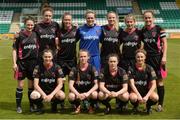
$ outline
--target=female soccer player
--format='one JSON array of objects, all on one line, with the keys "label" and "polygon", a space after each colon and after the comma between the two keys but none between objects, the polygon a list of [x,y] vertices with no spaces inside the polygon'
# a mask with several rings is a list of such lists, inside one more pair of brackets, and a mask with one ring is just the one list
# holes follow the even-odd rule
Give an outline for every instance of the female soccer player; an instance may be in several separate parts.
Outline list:
[{"label": "female soccer player", "polygon": [[88,10],[85,15],[86,20],[86,24],[83,25],[83,26],[78,29],[76,38],[77,38],[78,41],[80,38],[80,49],[85,49],[89,51],[90,55],[90,63],[94,66],[95,66],[96,69],[99,73],[100,69],[100,57],[99,46],[100,40],[102,37],[102,31],[101,27],[95,24],[96,15],[94,11],[90,10]]},{"label": "female soccer player", "polygon": [[76,108],[74,113],[76,114],[80,113],[81,108],[80,103],[80,101],[87,100],[89,100],[90,104],[89,109],[89,113],[93,113],[93,108],[96,98],[97,100],[97,95],[98,83],[97,78],[98,80],[98,73],[95,68],[90,64],[88,63],[89,57],[89,53],[87,50],[81,49],[79,52],[79,63],[75,69],[74,67],[70,73],[69,78],[69,91],[70,89],[69,97],[69,101],[74,104],[75,104]]},{"label": "female soccer player", "polygon": [[110,54],[108,57],[108,66],[103,69],[100,76],[100,86],[99,98],[106,107],[105,111],[103,112],[108,115],[111,110],[111,106],[109,102],[112,98],[116,98],[120,100],[121,100],[121,109],[120,109],[121,111],[124,105],[129,99],[129,93],[127,92],[128,86],[128,77],[124,69],[118,67],[118,55],[114,54]]},{"label": "female soccer player", "polygon": [[31,98],[36,102],[39,114],[43,112],[42,107],[43,107],[42,103],[42,99],[45,102],[51,102],[51,108],[52,112],[57,112],[57,104],[61,101],[65,99],[65,93],[61,90],[63,85],[63,78],[64,76],[61,68],[57,64],[53,63],[53,54],[52,50],[48,49],[45,49],[43,52],[43,63],[41,63],[35,67],[33,74],[34,80],[34,86],[35,90],[31,93]]},{"label": "female soccer player", "polygon": [[155,93],[156,85],[156,74],[152,67],[145,63],[146,56],[146,52],[142,49],[138,49],[140,50],[137,50],[135,54],[136,54],[135,59],[136,57],[136,64],[129,68],[130,85],[131,87],[130,100],[131,102],[134,106],[133,110],[135,111],[133,112],[137,112],[137,109],[139,102],[140,104],[145,103],[146,105],[147,113],[150,114],[151,112],[151,106],[157,103],[158,99],[158,96],[156,92]]},{"label": "female soccer player", "polygon": [[[16,40],[13,45],[13,69],[15,73],[15,79],[19,80],[18,81],[16,92],[16,99],[17,113],[22,113],[21,100],[22,100],[23,92],[24,80],[27,76],[28,80],[28,96],[30,104],[30,111],[33,112],[34,110],[34,108],[32,100],[30,99],[30,95],[33,90],[33,72],[34,68],[37,63],[38,51],[38,38],[36,34],[33,30],[34,26],[34,19],[31,17],[27,17],[29,18],[26,18],[24,23],[25,25],[25,29],[21,30],[16,38]],[[29,67],[30,66],[32,67]]]},{"label": "female soccer player", "polygon": [[[77,27],[73,26],[72,23],[72,15],[69,13],[64,13],[62,17],[62,22],[59,34],[58,41],[56,44],[58,49],[57,56],[57,61],[56,59],[57,64],[61,66],[65,77],[66,77],[66,75],[69,75],[70,70],[74,67],[76,66],[76,43],[77,43],[76,39],[75,35],[76,36]],[[64,107],[64,102],[62,102],[61,104],[62,110]],[[63,84],[63,88],[64,90],[64,86]],[[63,78],[65,79],[67,78]]]},{"label": "female soccer player", "polygon": [[120,66],[127,71],[130,65],[131,66],[135,64],[135,51],[141,47],[141,40],[142,38],[141,31],[136,28],[135,29],[135,25],[136,21],[135,18],[132,14],[128,14],[130,15],[125,16],[125,20],[124,20],[126,25],[126,29],[121,32],[119,36],[120,42],[120,43],[122,46],[122,52],[121,57]]},{"label": "female soccer player", "polygon": [[102,26],[103,36],[101,40],[102,45],[101,48],[101,67],[103,68],[107,63],[108,62],[107,57],[108,55],[113,53],[117,54],[120,58],[120,42],[118,38],[119,32],[123,30],[119,28],[119,26],[118,15],[114,12],[111,11],[107,13],[107,17],[108,23],[107,25]]},{"label": "female soccer player", "polygon": [[69,73],[71,69],[71,68],[76,66],[76,41],[77,43],[76,39],[75,34],[76,36],[77,27],[73,26],[72,23],[72,15],[69,13],[64,13],[62,17],[62,22],[60,31],[59,36],[60,34],[59,38],[59,42],[57,43],[58,47],[57,45],[58,50],[57,57],[57,63],[62,67],[64,75],[69,75]]},{"label": "female soccer player", "polygon": [[163,79],[166,77],[167,73],[165,65],[166,65],[167,55],[167,44],[166,33],[164,29],[163,29],[159,26],[154,24],[154,19],[155,19],[152,11],[145,11],[144,13],[144,17],[145,25],[143,29],[142,28],[143,36],[144,48],[147,52],[147,56],[146,63],[152,66],[154,69],[156,73],[157,77],[157,90],[159,97],[158,105],[157,110],[159,112],[163,110],[164,92],[164,84]]},{"label": "female soccer player", "polygon": [[53,21],[52,22],[53,13],[53,9],[50,7],[45,7],[42,11],[43,18],[41,22],[37,23],[35,27],[35,31],[36,31],[39,38],[39,56],[42,57],[42,53],[44,49],[50,49],[52,50],[54,55],[55,55],[56,47],[56,41],[55,39],[57,38],[59,29],[59,24],[57,22]]}]

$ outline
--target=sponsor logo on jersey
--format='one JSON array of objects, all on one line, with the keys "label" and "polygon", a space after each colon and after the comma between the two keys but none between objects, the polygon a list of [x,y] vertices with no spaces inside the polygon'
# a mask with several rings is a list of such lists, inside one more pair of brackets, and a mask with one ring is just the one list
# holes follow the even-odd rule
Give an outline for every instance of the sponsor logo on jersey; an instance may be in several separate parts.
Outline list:
[{"label": "sponsor logo on jersey", "polygon": [[139,80],[135,82],[135,85],[146,86],[147,85],[147,81]]},{"label": "sponsor logo on jersey", "polygon": [[55,81],[55,79],[54,78],[48,79],[50,78],[48,78],[41,79],[41,82],[48,83],[54,83]]},{"label": "sponsor logo on jersey", "polygon": [[36,49],[36,45],[32,44],[28,44],[30,45],[26,45],[22,48],[25,50],[26,49]]},{"label": "sponsor logo on jersey", "polygon": [[157,41],[155,39],[147,38],[143,40],[147,43],[152,43]]},{"label": "sponsor logo on jersey", "polygon": [[69,38],[61,40],[62,43],[73,43],[75,40],[75,38]]},{"label": "sponsor logo on jersey", "polygon": [[46,34],[44,35],[40,35],[40,38],[44,38],[51,39],[56,37],[54,35],[50,35]]},{"label": "sponsor logo on jersey", "polygon": [[127,42],[123,44],[126,46],[131,46],[132,47],[137,46],[138,43],[136,42]]},{"label": "sponsor logo on jersey", "polygon": [[91,81],[77,81],[76,83],[79,85],[90,85],[91,83]]},{"label": "sponsor logo on jersey", "polygon": [[106,85],[107,88],[118,88],[120,86],[118,85]]},{"label": "sponsor logo on jersey", "polygon": [[95,40],[99,38],[98,36],[86,36],[85,35],[84,40]]},{"label": "sponsor logo on jersey", "polygon": [[118,39],[117,38],[107,37],[109,38],[104,38],[104,41],[113,42],[113,43],[118,42]]}]

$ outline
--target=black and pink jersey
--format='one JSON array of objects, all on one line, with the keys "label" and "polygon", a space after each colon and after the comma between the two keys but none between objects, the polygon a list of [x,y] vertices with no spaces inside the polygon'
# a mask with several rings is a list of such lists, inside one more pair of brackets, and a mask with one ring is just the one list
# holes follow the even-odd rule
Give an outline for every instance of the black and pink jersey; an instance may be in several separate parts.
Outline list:
[{"label": "black and pink jersey", "polygon": [[62,29],[60,29],[59,38],[60,50],[58,52],[57,56],[57,60],[64,61],[71,61],[76,59],[76,42],[77,44],[76,38],[76,34],[77,28],[73,26],[72,29],[68,30]]},{"label": "black and pink jersey", "polygon": [[132,33],[128,33],[127,31],[123,30],[119,35],[120,42],[122,45],[122,58],[126,59],[129,58],[133,58],[134,60],[135,56],[135,51],[140,48],[141,44],[142,36],[141,31],[136,28]]},{"label": "black and pink jersey", "polygon": [[145,26],[142,30],[143,36],[144,48],[147,52],[148,57],[149,56],[153,56],[160,55],[162,54],[162,45],[161,38],[162,38],[166,37],[166,33],[164,31],[160,26],[156,25],[153,28],[149,29],[148,30]]},{"label": "black and pink jersey", "polygon": [[150,82],[153,80],[156,80],[157,76],[156,78],[156,74],[153,68],[147,64],[146,64],[143,70],[139,70],[136,66],[137,65],[134,65],[130,67],[129,68],[129,72],[128,70],[129,75],[129,79],[134,79],[134,83],[136,87],[139,92],[148,91],[149,89]]},{"label": "black and pink jersey", "polygon": [[127,84],[128,82],[128,77],[125,71],[125,70],[120,67],[118,67],[117,74],[115,75],[114,76],[110,74],[109,67],[106,66],[106,67],[102,69],[100,76],[100,82],[104,82],[105,83],[105,87],[110,91],[116,91],[116,92],[120,90],[121,88],[122,90],[122,86],[123,84]]},{"label": "black and pink jersey", "polygon": [[103,27],[102,25],[103,36],[103,40],[102,38],[100,42],[102,43],[101,50],[101,57],[106,57],[110,54],[114,53],[120,56],[120,42],[118,38],[119,32],[120,31],[122,31],[121,27],[118,31],[115,29],[113,29],[113,30],[108,27],[108,25],[104,25]]},{"label": "black and pink jersey", "polygon": [[19,34],[19,37],[17,37],[15,42],[13,44],[13,48],[16,49],[17,53],[17,60],[24,60],[37,59],[38,55],[38,39],[37,35],[34,31],[30,34],[25,30],[21,30]]},{"label": "black and pink jersey", "polygon": [[34,78],[38,78],[39,80],[39,85],[42,90],[47,94],[50,94],[57,86],[57,79],[60,78],[64,78],[64,75],[60,66],[56,64],[52,64],[54,65],[49,69],[46,69],[43,64],[39,64],[41,65],[37,65],[34,70],[33,72],[33,76]]},{"label": "black and pink jersey", "polygon": [[54,50],[56,49],[55,40],[56,37],[58,36],[59,26],[57,22],[52,21],[51,23],[45,23],[41,22],[35,25],[35,31],[36,31],[39,38],[39,48],[40,46],[39,51],[41,52],[45,49],[49,49]]},{"label": "black and pink jersey", "polygon": [[89,64],[86,70],[82,71],[79,67],[79,65],[77,65],[77,67],[72,68],[72,69],[69,75],[69,80],[73,80],[75,81],[74,86],[77,89],[79,89],[79,91],[87,91],[91,89],[94,85],[94,80],[97,80],[98,78],[98,73],[95,68],[96,67],[94,67],[90,64]]}]

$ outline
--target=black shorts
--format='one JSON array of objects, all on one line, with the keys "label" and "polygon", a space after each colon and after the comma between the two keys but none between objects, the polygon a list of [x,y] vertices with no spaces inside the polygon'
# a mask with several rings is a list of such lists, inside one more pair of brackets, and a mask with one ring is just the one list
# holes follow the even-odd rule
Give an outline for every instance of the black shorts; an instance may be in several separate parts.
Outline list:
[{"label": "black shorts", "polygon": [[116,88],[111,88],[107,87],[109,88],[105,87],[110,91],[112,91],[116,92],[122,89],[122,87]]},{"label": "black shorts", "polygon": [[37,64],[37,60],[36,59],[32,59],[32,60],[18,61],[17,60],[18,71],[16,72],[16,76],[17,80],[23,80],[27,77],[29,80],[33,80],[33,73],[34,69]]},{"label": "black shorts", "polygon": [[124,58],[120,59],[119,67],[120,66],[121,67],[127,72],[130,66],[134,66],[135,62],[135,59],[133,58]]},{"label": "black shorts", "polygon": [[69,75],[70,71],[71,71],[72,67],[76,67],[76,61],[74,60],[70,61],[57,61],[57,64],[60,65],[61,69],[62,68],[64,76]]},{"label": "black shorts", "polygon": [[161,71],[161,64],[162,56],[160,55],[156,56],[147,56],[146,61],[147,64],[153,67],[153,68],[156,73],[157,78],[160,79],[162,78]]},{"label": "black shorts", "polygon": [[75,85],[74,85],[74,88],[80,93],[88,92],[93,86],[89,85],[91,86],[83,87]]}]

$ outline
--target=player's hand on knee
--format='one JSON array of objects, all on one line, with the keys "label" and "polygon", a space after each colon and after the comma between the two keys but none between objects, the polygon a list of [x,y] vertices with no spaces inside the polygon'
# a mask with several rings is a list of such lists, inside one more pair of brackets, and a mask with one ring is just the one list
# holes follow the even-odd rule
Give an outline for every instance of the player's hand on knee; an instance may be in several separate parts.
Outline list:
[{"label": "player's hand on knee", "polygon": [[90,94],[86,92],[87,93],[83,93],[86,98],[88,98]]}]

